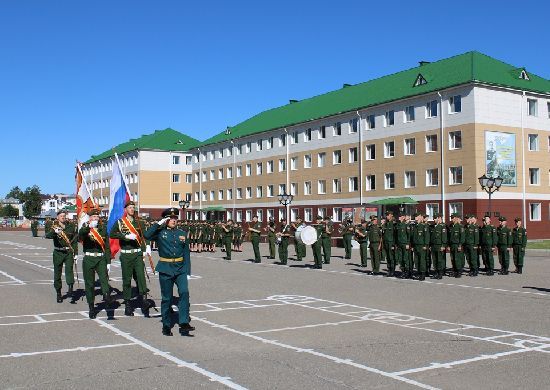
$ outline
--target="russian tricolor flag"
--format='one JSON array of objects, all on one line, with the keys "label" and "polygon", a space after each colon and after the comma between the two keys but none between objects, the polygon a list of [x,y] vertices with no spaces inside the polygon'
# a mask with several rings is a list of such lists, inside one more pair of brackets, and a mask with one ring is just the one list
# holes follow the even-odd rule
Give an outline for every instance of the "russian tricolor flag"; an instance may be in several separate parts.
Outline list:
[{"label": "russian tricolor flag", "polygon": [[[125,215],[125,203],[130,200],[129,192],[124,182],[118,159],[118,155],[115,153],[116,162],[113,165],[113,172],[111,180],[110,189],[109,215],[107,225],[107,232],[110,233],[115,223]],[[120,249],[119,239],[110,239],[109,243],[110,243],[111,257],[113,259]]]}]

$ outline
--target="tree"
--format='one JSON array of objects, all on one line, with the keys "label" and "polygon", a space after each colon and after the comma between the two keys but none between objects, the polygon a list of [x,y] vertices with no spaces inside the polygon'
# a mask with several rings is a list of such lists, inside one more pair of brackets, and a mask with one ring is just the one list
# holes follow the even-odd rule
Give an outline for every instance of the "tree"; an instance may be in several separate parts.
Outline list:
[{"label": "tree", "polygon": [[27,187],[20,200],[24,201],[23,212],[24,216],[28,219],[32,217],[40,214],[42,205],[42,201],[41,197],[40,188],[36,185],[31,187]]},{"label": "tree", "polygon": [[21,200],[24,195],[23,191],[17,186],[15,186],[10,190],[6,196],[6,198],[13,198]]},{"label": "tree", "polygon": [[3,217],[18,217],[19,215],[19,210],[13,206],[9,204],[3,207],[0,207],[0,216]]}]

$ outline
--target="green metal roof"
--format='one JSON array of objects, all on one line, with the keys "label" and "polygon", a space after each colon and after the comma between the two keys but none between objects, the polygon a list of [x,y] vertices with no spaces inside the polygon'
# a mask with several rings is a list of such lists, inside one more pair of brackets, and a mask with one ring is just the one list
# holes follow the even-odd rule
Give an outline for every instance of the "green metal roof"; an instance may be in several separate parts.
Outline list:
[{"label": "green metal roof", "polygon": [[393,198],[386,198],[371,202],[368,204],[383,205],[392,205],[411,204],[418,204],[418,202],[412,198],[410,197],[395,197]]},{"label": "green metal roof", "polygon": [[226,210],[225,207],[221,206],[211,206],[201,209],[201,211],[207,211],[205,212],[212,211],[224,211]]},{"label": "green metal roof", "polygon": [[135,150],[152,150],[175,151],[189,151],[199,145],[200,141],[186,135],[170,128],[162,130],[157,130],[151,134],[143,135],[136,139],[132,139],[98,155],[92,155],[90,159],[85,163],[90,163],[113,156],[115,151],[119,154]]},{"label": "green metal roof", "polygon": [[[359,84],[345,87],[341,89],[265,111],[254,116],[230,128],[229,134],[225,131],[210,138],[203,142],[199,146],[212,144],[271,130],[285,127],[338,114],[444,89],[472,82],[478,82],[528,91],[550,94],[550,81],[532,74],[527,70],[530,80],[521,79],[520,74],[523,69],[505,63],[478,52],[473,51],[431,63],[426,63],[420,66]],[[419,73],[426,79],[426,84],[414,86]]]}]

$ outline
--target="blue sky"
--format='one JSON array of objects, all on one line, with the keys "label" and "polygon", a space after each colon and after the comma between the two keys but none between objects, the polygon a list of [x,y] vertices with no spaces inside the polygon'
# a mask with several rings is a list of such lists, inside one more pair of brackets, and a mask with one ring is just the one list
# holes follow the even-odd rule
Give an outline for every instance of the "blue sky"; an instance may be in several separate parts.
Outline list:
[{"label": "blue sky", "polygon": [[525,6],[521,2],[473,1],[450,2],[432,1],[286,1],[148,1],[2,0],[0,5],[0,132],[2,139],[0,185],[0,198],[15,184],[23,188],[37,183],[44,192],[74,192],[74,161],[84,160],[132,137],[170,127],[200,139],[204,139],[263,110],[286,104],[289,99],[301,99],[340,88],[343,83],[356,83],[416,66],[419,60],[433,61],[472,50],[477,50],[550,79],[550,58],[548,24],[549,4],[542,1]]}]

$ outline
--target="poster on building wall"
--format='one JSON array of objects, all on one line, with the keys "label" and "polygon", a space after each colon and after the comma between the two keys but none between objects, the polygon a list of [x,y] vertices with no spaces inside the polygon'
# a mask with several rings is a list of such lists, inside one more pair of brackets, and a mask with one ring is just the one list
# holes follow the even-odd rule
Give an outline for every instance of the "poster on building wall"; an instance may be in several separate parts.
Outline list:
[{"label": "poster on building wall", "polygon": [[485,147],[486,175],[489,177],[495,177],[499,176],[503,178],[503,185],[513,186],[517,186],[516,156],[515,149],[515,134],[492,131],[485,131]]}]

